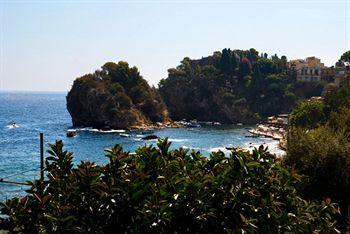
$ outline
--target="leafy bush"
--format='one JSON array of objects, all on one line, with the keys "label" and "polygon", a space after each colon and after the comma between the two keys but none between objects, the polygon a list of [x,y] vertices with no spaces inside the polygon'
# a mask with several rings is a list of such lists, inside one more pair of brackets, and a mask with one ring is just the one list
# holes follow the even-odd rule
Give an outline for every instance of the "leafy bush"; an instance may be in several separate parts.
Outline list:
[{"label": "leafy bush", "polygon": [[312,199],[321,199],[325,197],[329,197],[340,206],[342,215],[338,218],[345,227],[348,214],[348,209],[350,194],[349,190],[350,186],[350,144],[348,135],[344,135],[343,131],[335,132],[330,128],[326,126],[321,126],[317,128],[310,130],[299,128],[290,129],[287,144],[287,155],[285,158],[285,163],[294,168],[299,173],[305,177],[299,185],[298,189],[305,198]]},{"label": "leafy bush", "polygon": [[302,233],[335,231],[332,216],[338,212],[328,198],[325,202],[314,202],[304,200],[297,195],[294,185],[299,177],[285,169],[262,146],[251,153],[234,149],[228,158],[221,152],[211,154],[208,159],[198,152],[181,149],[169,150],[170,144],[167,139],[158,141],[157,147],[145,146],[138,149],[135,155],[124,152],[121,146],[117,145],[105,151],[110,162],[102,167],[91,162],[82,162],[75,168],[72,163],[72,153],[63,150],[63,142],[57,141],[48,152],[51,156],[47,158],[47,180],[32,182],[25,197],[11,199],[2,204],[1,209],[2,213],[10,217],[3,221],[11,232],[38,233],[65,233],[69,232],[98,233],[112,232],[116,230],[121,233],[200,233],[249,232],[276,233],[291,232]]},{"label": "leafy bush", "polygon": [[342,132],[344,135],[344,136],[348,138],[350,133],[350,109],[348,108],[343,107],[337,112],[333,112],[331,113],[328,121],[327,124],[331,129],[333,129],[338,132]]},{"label": "leafy bush", "polygon": [[325,101],[327,106],[329,106],[329,111],[339,111],[342,107],[350,108],[350,75],[349,73],[346,80],[341,88],[335,92],[332,93]]},{"label": "leafy bush", "polygon": [[324,108],[324,103],[320,100],[309,100],[307,101],[303,101],[299,103],[297,107],[293,110],[289,116],[289,121],[292,126],[313,128],[317,126],[317,125],[325,120]]}]

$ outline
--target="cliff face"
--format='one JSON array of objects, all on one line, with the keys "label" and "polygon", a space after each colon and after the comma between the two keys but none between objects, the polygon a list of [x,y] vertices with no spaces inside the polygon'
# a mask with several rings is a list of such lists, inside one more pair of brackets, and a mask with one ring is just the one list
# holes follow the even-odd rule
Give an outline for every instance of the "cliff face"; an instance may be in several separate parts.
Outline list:
[{"label": "cliff face", "polygon": [[223,86],[225,82],[224,77],[218,75],[214,78],[210,77],[187,78],[181,77],[174,78],[176,77],[167,78],[160,86],[160,91],[164,101],[167,105],[171,118],[175,120],[188,119],[186,120],[196,119],[200,121],[216,121],[222,123],[235,123],[239,122],[244,123],[255,123],[261,118],[252,112],[246,99],[237,97],[230,93],[230,90]]},{"label": "cliff face", "polygon": [[144,79],[140,75],[136,67],[130,68],[126,62],[113,63],[109,62],[102,66],[102,70],[97,71],[92,74],[85,75],[75,80],[73,85],[67,96],[67,108],[72,118],[73,126],[86,126],[99,128],[108,127],[117,129],[143,125],[150,125],[156,122],[163,122],[168,120],[168,113],[165,105],[156,89],[150,87]]},{"label": "cliff face", "polygon": [[297,99],[294,88],[295,82],[288,76],[286,65],[287,59],[284,55],[280,58],[276,55],[269,57],[265,54],[260,55],[255,49],[245,50],[235,50],[225,49],[221,52],[216,52],[211,56],[196,60],[188,58],[184,58],[180,65],[175,68],[168,69],[168,77],[159,83],[159,90],[168,108],[171,118],[175,120],[188,119],[196,119],[202,121],[218,121],[224,123],[234,123],[238,122],[247,123],[254,123],[258,121],[262,118],[281,113],[288,112],[294,105]]}]

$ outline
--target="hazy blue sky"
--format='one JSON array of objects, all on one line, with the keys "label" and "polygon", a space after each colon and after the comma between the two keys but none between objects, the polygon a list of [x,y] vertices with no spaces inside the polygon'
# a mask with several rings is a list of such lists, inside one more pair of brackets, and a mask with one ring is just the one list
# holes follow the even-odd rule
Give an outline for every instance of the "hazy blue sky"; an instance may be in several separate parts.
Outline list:
[{"label": "hazy blue sky", "polygon": [[209,55],[226,47],[244,49],[255,48],[260,52],[271,54],[286,55],[288,59],[301,58],[314,55],[319,57],[327,65],[333,65],[343,52],[350,49],[350,0],[336,1],[296,0],[214,1],[72,1],[30,1],[0,0],[0,43],[0,90],[30,90],[63,91],[68,90],[76,77],[92,72],[108,61],[125,60],[138,67],[144,77],[152,84],[157,84],[160,79],[166,77],[168,68],[177,66],[183,57],[198,58]]}]

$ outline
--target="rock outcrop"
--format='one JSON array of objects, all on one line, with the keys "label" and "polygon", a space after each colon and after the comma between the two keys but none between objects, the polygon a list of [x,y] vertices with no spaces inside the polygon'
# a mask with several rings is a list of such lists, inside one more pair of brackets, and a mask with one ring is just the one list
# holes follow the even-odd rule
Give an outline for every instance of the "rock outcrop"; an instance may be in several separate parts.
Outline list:
[{"label": "rock outcrop", "polygon": [[276,54],[270,57],[266,54],[261,54],[254,49],[246,50],[235,50],[225,49],[220,52],[214,52],[213,55],[194,60],[187,57],[182,60],[180,65],[175,68],[168,69],[168,77],[160,81],[159,86],[159,91],[168,108],[170,116],[173,120],[192,119],[196,119],[199,121],[212,121],[229,124],[234,123],[255,123],[272,115],[289,112],[295,104],[298,98],[294,92],[296,80],[289,76],[287,65],[287,59],[284,55],[279,58]]},{"label": "rock outcrop", "polygon": [[72,118],[73,126],[84,126],[98,128],[111,128],[115,129],[128,128],[135,126],[150,126],[157,122],[162,122],[169,121],[167,109],[157,90],[149,86],[139,73],[138,69],[135,67],[130,68],[127,62],[114,63],[108,62],[99,70],[92,74],[88,74],[76,79],[72,87],[67,96],[67,108]]}]

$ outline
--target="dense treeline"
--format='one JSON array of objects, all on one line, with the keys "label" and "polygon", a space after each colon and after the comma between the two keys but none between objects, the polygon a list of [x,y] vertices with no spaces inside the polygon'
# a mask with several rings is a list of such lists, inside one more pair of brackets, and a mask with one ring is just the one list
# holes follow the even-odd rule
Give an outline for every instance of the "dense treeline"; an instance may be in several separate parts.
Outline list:
[{"label": "dense treeline", "polygon": [[350,77],[349,75],[347,81],[341,88],[326,96],[324,100],[313,100],[300,103],[290,116],[290,124],[287,142],[287,155],[284,162],[298,171],[297,172],[305,176],[303,182],[298,189],[305,197],[312,199],[321,199],[325,197],[329,197],[340,205],[342,215],[340,219],[343,225],[350,224],[349,216],[350,206],[350,103]]},{"label": "dense treeline", "polygon": [[240,122],[255,122],[261,118],[271,115],[290,111],[295,104],[299,96],[305,98],[316,95],[320,95],[322,88],[322,84],[297,84],[295,81],[295,74],[290,73],[287,68],[287,59],[285,56],[279,57],[276,55],[270,57],[266,54],[260,54],[255,49],[245,50],[235,50],[225,49],[220,52],[216,52],[211,56],[196,60],[192,60],[188,58],[184,58],[179,66],[168,70],[168,77],[160,81],[159,85],[159,89],[164,101],[167,104],[170,115],[173,119],[178,120],[183,118],[225,122],[225,123]]},{"label": "dense treeline", "polygon": [[82,162],[74,168],[72,162],[72,153],[64,151],[62,142],[58,141],[50,148],[46,163],[47,178],[43,181],[34,181],[26,196],[9,200],[1,205],[1,211],[10,217],[0,219],[1,227],[13,233],[111,233],[117,231],[123,233],[289,233],[330,233],[335,231],[334,215],[338,213],[335,205],[328,198],[321,202],[304,200],[296,194],[295,185],[300,180],[298,175],[283,168],[262,146],[250,153],[234,149],[228,157],[221,152],[211,154],[209,158],[203,156],[198,152],[181,149],[169,150],[170,144],[167,140],[160,140],[156,147],[146,146],[139,148],[134,156],[129,154],[118,145],[106,151],[109,162],[105,165],[97,165],[92,162]]},{"label": "dense treeline", "polygon": [[103,65],[100,70],[90,74],[85,75],[75,80],[72,88],[67,96],[67,108],[72,117],[73,126],[88,126],[99,127],[124,128],[136,125],[148,124],[166,121],[168,117],[167,109],[163,101],[158,92],[154,87],[150,87],[145,79],[144,80],[136,67],[129,67],[128,63],[124,62],[113,63],[109,62]]}]

